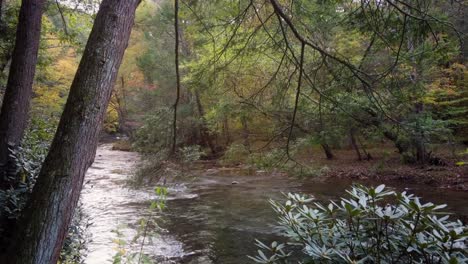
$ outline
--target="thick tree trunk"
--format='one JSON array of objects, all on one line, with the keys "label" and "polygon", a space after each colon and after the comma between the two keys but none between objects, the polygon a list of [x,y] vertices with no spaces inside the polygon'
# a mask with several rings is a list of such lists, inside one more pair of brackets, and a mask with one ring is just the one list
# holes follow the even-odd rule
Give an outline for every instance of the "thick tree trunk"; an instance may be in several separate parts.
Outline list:
[{"label": "thick tree trunk", "polygon": [[5,70],[6,69],[8,64],[10,63],[11,57],[11,53],[7,52],[3,58],[1,58],[0,65],[0,74],[3,74]]},{"label": "thick tree trunk", "polygon": [[135,15],[135,10],[141,0],[104,0],[101,5],[77,72],[57,131],[50,150],[41,170],[30,200],[16,228],[17,232],[14,237],[9,251],[7,263],[16,264],[28,264],[32,263],[43,264],[56,263],[74,210],[80,194],[85,173],[93,161],[97,147],[99,131],[107,108],[121,61],[128,42]]},{"label": "thick tree trunk", "polygon": [[[33,83],[37,61],[40,37],[42,11],[45,0],[23,0],[20,11],[15,43],[9,75],[0,115],[0,169],[7,164],[9,151],[8,149],[9,145],[17,146],[22,139],[27,122]],[[2,181],[0,178],[0,186],[4,187]]]}]

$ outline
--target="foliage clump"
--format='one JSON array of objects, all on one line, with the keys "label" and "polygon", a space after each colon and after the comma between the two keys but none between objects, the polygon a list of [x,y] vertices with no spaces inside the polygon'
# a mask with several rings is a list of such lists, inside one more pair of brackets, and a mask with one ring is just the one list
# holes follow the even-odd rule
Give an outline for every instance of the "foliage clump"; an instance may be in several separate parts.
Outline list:
[{"label": "foliage clump", "polygon": [[274,242],[268,245],[257,240],[258,255],[250,258],[257,263],[293,263],[292,258],[300,258],[303,263],[466,263],[468,259],[467,247],[468,241],[467,227],[460,220],[451,221],[448,216],[440,211],[446,205],[436,205],[432,203],[421,203],[419,198],[406,192],[400,193],[389,190],[383,185],[373,188],[369,188],[361,185],[357,185],[347,191],[349,197],[343,198],[338,202],[331,202],[327,205],[317,202],[312,198],[304,195],[288,193],[286,202],[282,203],[272,200],[271,205],[279,217],[279,231],[286,237],[288,242],[282,243]]},{"label": "foliage clump", "polygon": [[250,154],[245,145],[233,143],[228,147],[223,156],[221,162],[222,164],[227,165],[243,163],[247,162],[249,155]]}]

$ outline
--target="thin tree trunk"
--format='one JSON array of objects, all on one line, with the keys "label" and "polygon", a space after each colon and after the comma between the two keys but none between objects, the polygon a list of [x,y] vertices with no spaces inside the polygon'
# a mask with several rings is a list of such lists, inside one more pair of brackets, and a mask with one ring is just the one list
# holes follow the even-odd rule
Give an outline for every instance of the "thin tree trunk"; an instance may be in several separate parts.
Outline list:
[{"label": "thin tree trunk", "polygon": [[214,155],[216,154],[216,150],[214,145],[212,141],[212,138],[207,127],[205,117],[204,118],[205,113],[202,105],[199,93],[196,89],[195,92],[195,98],[199,116],[201,121],[200,126],[200,132],[202,139],[202,140],[210,149],[212,154]]},{"label": "thin tree trunk", "polygon": [[[366,124],[369,124],[375,126],[376,128],[380,128],[384,131],[382,131],[384,137],[393,142],[399,153],[400,154],[402,154],[406,152],[409,148],[408,144],[399,140],[399,135],[390,128],[386,128],[383,124],[383,121],[379,118],[377,113],[371,109],[367,108],[369,109],[365,109],[367,113],[371,115],[370,122]],[[364,123],[368,121],[362,121]]]},{"label": "thin tree trunk", "polygon": [[362,151],[363,151],[366,158],[367,161],[368,159],[368,161],[373,159],[372,155],[368,152],[364,143],[359,139],[359,135],[357,138],[357,139],[359,143],[361,146]]},{"label": "thin tree trunk", "polygon": [[247,119],[245,116],[241,116],[242,132],[243,144],[250,153],[251,151],[250,143],[249,139],[249,135],[250,133],[248,127]]},{"label": "thin tree trunk", "polygon": [[[45,0],[23,0],[20,11],[15,44],[13,52],[9,75],[0,115],[0,167],[6,166],[8,162],[9,150],[9,146],[15,146],[19,145],[24,133],[27,123],[29,109],[32,91],[32,87],[35,73],[38,54],[41,29],[41,18]],[[2,188],[4,184],[0,178],[0,185]]]},{"label": "thin tree trunk", "polygon": [[117,90],[114,90],[114,95],[117,105],[116,105],[118,116],[118,121],[119,123],[118,132],[126,134],[128,131],[125,123],[127,118],[126,101],[125,85],[125,81],[123,76],[121,76],[121,94],[119,94]]},{"label": "thin tree trunk", "polygon": [[132,26],[134,22],[135,10],[141,0],[104,0],[101,4],[80,64],[71,87],[70,93],[54,139],[47,157],[43,165],[29,202],[17,225],[8,256],[8,263],[15,264],[48,264],[57,262],[66,232],[81,192],[83,180],[87,169],[93,163],[98,141],[99,133],[125,49],[126,49]]},{"label": "thin tree trunk", "polygon": [[[424,128],[423,127],[419,115],[423,113],[424,109],[424,104],[418,101],[414,104],[414,108],[413,112],[417,117],[414,130],[411,135],[412,139],[411,143],[416,152],[415,154],[416,161],[421,164],[425,164],[429,155],[426,149],[425,142]],[[421,85],[423,73],[423,63],[421,58],[417,56],[411,56],[411,62],[412,70],[409,70],[410,74],[409,78],[415,87]],[[409,53],[416,53],[418,48],[422,46],[423,41],[423,37],[416,32],[409,30],[408,35],[408,44],[407,44]],[[412,11],[410,9],[410,14]]]},{"label": "thin tree trunk", "polygon": [[468,5],[466,1],[461,1],[458,5],[452,2],[451,5],[455,8],[454,12],[447,13],[449,16],[456,29],[457,29],[460,35],[460,63],[465,64],[468,60],[468,23],[466,17],[468,17]]},{"label": "thin tree trunk", "polygon": [[327,144],[325,139],[323,135],[324,128],[322,112],[322,96],[320,96],[319,99],[319,109],[320,131],[318,132],[320,135],[320,140],[322,141],[321,146],[324,151],[325,154],[327,159],[330,160],[334,158],[334,156],[329,145]]},{"label": "thin tree trunk", "polygon": [[174,105],[173,129],[173,134],[171,154],[174,155],[176,151],[177,139],[177,116],[178,106],[180,98],[180,82],[179,59],[179,19],[178,15],[179,11],[179,1],[175,0],[175,16],[174,20],[175,38],[175,62],[176,84],[176,99]]},{"label": "thin tree trunk", "polygon": [[[395,147],[397,148],[399,154],[402,154],[408,151],[409,147],[407,143],[405,142],[400,141],[399,138],[398,134],[394,132],[390,129],[383,127],[382,130],[383,128],[383,133],[384,137],[393,142]],[[381,123],[383,123],[379,121],[378,125],[375,126],[379,128],[382,128]]]},{"label": "thin tree trunk", "polygon": [[[416,129],[415,134],[413,139],[415,147],[416,153],[416,161],[421,164],[425,164],[427,161],[430,155],[427,151],[425,144],[425,139],[424,130],[421,125],[419,121],[417,122],[416,123]],[[416,103],[415,106],[415,110],[414,110],[416,114],[420,114],[422,112],[424,107],[422,103]]]},{"label": "thin tree trunk", "polygon": [[225,140],[226,147],[228,147],[232,142],[231,133],[230,135],[229,121],[227,116],[225,115],[224,114],[223,123],[223,132]]},{"label": "thin tree trunk", "polygon": [[325,154],[327,159],[330,160],[334,158],[334,156],[329,145],[325,143],[322,143],[321,146],[324,151]]},{"label": "thin tree trunk", "polygon": [[[192,95],[195,99],[196,106],[198,114],[200,119],[200,123],[198,127],[201,140],[200,140],[203,145],[209,147],[212,155],[216,155],[216,148],[213,142],[213,136],[211,135],[207,126],[205,116],[204,118],[205,112],[203,106],[201,102],[200,93],[196,88]],[[187,58],[188,58],[192,55],[192,51],[190,50],[190,46],[185,37],[183,29],[178,25],[179,46],[180,44],[182,54]],[[191,92],[186,89],[182,91],[182,97],[184,94],[188,94]]]},{"label": "thin tree trunk", "polygon": [[363,160],[360,152],[359,147],[357,144],[355,137],[355,129],[353,128],[351,128],[349,132],[350,140],[352,146],[355,151],[359,161]]}]

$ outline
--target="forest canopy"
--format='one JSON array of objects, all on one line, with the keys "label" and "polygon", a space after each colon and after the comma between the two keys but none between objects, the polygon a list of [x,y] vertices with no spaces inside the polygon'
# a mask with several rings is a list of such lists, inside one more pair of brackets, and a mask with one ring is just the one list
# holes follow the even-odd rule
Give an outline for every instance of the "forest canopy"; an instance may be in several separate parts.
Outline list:
[{"label": "forest canopy", "polygon": [[[180,117],[178,121],[178,144],[182,146],[196,144],[209,147],[212,155],[240,144],[248,152],[266,148],[284,146],[285,158],[293,159],[288,151],[294,143],[321,145],[328,159],[334,157],[333,150],[354,141],[360,159],[369,158],[364,141],[373,142],[384,140],[392,143],[407,162],[434,163],[441,162],[433,151],[434,145],[466,141],[466,52],[462,18],[466,9],[463,3],[445,3],[430,1],[237,1],[182,1],[180,43],[182,82]],[[144,77],[144,81],[156,89],[144,92],[147,104],[142,104],[147,114],[144,125],[137,133],[136,145],[149,151],[166,146],[172,133],[169,119],[175,93],[174,51],[168,47],[174,46],[173,6],[171,1],[162,1],[158,12],[151,16],[146,16],[143,23],[151,25],[144,39],[148,48],[137,57],[137,64]]]}]

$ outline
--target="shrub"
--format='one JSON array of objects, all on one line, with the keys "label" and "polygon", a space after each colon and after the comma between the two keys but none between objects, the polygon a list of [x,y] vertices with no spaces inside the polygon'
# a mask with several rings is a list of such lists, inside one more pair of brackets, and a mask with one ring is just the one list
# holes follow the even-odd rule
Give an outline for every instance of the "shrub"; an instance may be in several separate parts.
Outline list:
[{"label": "shrub", "polygon": [[229,165],[245,163],[246,162],[249,155],[250,154],[246,147],[242,144],[231,144],[226,151],[223,156],[221,162],[224,165]]},{"label": "shrub", "polygon": [[163,174],[165,166],[165,162],[168,157],[168,155],[164,150],[159,153],[144,156],[142,160],[138,165],[136,170],[129,181],[129,184],[135,187],[140,186],[144,184],[148,184],[159,181],[160,178]]},{"label": "shrub", "polygon": [[281,167],[285,154],[283,149],[282,149],[275,148],[271,150],[266,152],[260,153],[252,153],[249,157],[249,162],[250,164],[255,166],[260,169],[264,169],[269,170]]},{"label": "shrub", "polygon": [[[300,163],[295,160],[289,160],[286,153],[284,149],[277,148],[273,148],[272,150],[266,152],[260,153],[253,153],[250,155],[248,160],[249,164],[254,166],[259,169],[268,170],[274,170],[278,169],[287,174],[293,176],[301,178],[308,177],[318,177],[329,172],[330,170],[328,166],[318,167],[311,166],[304,164]],[[291,152],[291,154],[294,155],[297,149],[295,148]]]},{"label": "shrub", "polygon": [[179,156],[181,162],[186,163],[190,163],[198,160],[205,154],[199,145],[193,145],[189,146],[186,146],[179,149]]},{"label": "shrub", "polygon": [[89,233],[88,233],[87,229],[90,224],[88,215],[84,213],[83,208],[81,201],[80,201],[76,208],[65,239],[62,249],[60,253],[59,264],[70,264],[83,263],[87,250],[87,242],[89,242],[90,237],[88,237]]},{"label": "shrub", "polygon": [[55,129],[55,123],[36,119],[33,119],[30,126],[25,135],[21,145],[16,147],[11,146],[9,150],[9,158],[7,166],[0,168],[0,172],[7,181],[9,188],[5,190],[0,190],[0,216],[10,219],[16,219],[26,203],[28,199],[36,180],[43,162],[47,154]]},{"label": "shrub", "polygon": [[358,185],[347,191],[349,197],[341,198],[339,202],[330,202],[327,206],[317,202],[312,203],[313,198],[298,194],[287,194],[287,200],[284,204],[271,200],[272,207],[279,216],[279,231],[288,239],[287,243],[272,242],[270,246],[257,240],[258,255],[250,258],[257,263],[289,263],[293,255],[302,259],[302,263],[467,263],[467,227],[459,221],[450,221],[448,215],[441,216],[440,210],[446,205],[435,205],[431,203],[421,203],[419,198],[405,192],[397,193],[386,189],[383,184],[373,189]]}]

